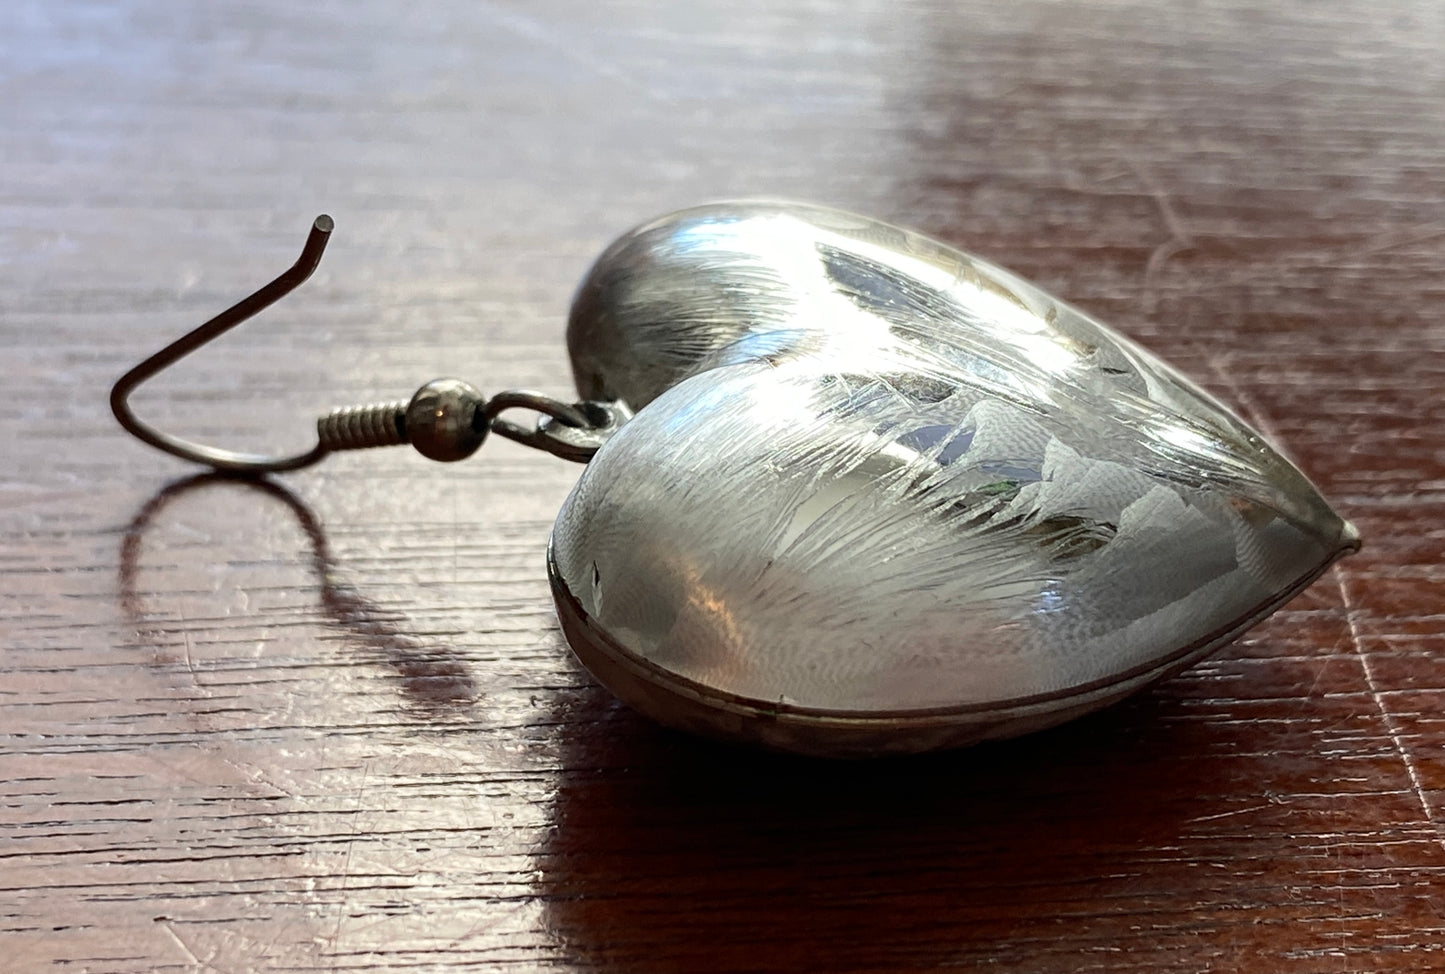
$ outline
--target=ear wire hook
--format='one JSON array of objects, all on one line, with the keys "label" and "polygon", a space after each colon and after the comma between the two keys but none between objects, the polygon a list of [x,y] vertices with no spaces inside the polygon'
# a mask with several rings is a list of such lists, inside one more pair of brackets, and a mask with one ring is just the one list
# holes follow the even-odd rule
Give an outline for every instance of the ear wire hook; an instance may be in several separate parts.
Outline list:
[{"label": "ear wire hook", "polygon": [[126,430],[143,441],[169,454],[226,471],[240,473],[276,472],[297,469],[317,462],[329,452],[322,442],[308,452],[286,457],[272,457],[226,450],[193,442],[161,432],[140,420],[130,407],[129,397],[137,387],[182,358],[257,314],[294,290],[309,278],[318,265],[334,226],[331,216],[322,214],[315,219],[301,254],[293,266],[268,284],[141,362],[119,379],[112,388],[110,402],[113,413]]},{"label": "ear wire hook", "polygon": [[[442,461],[455,461],[471,455],[491,432],[566,459],[585,462],[632,414],[623,402],[586,401],[570,404],[537,393],[518,390],[501,392],[488,401],[473,386],[456,379],[436,379],[420,388],[409,402],[387,402],[339,408],[317,420],[318,444],[309,451],[289,456],[270,456],[220,449],[163,433],[137,418],[128,401],[136,388],[187,355],[264,310],[305,282],[317,268],[335,223],[325,214],[316,217],[296,264],[268,284],[136,365],[116,382],[110,394],[110,406],[120,425],[137,438],[171,455],[230,473],[257,474],[295,470],[315,463],[333,451],[411,443],[423,456]],[[540,414],[534,430],[499,418],[502,410],[524,408]]]}]

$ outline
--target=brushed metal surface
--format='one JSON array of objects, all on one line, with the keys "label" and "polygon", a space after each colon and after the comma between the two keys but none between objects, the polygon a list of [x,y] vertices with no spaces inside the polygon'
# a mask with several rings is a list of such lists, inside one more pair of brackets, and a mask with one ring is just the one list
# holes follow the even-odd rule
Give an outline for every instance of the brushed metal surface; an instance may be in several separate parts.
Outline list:
[{"label": "brushed metal surface", "polygon": [[659,678],[675,677],[713,699],[742,699],[752,711],[860,716],[915,715],[972,711],[975,738],[1031,729],[1103,704],[1226,643],[1300,589],[1359,540],[1299,471],[1225,407],[1148,351],[1014,275],[915,233],[834,209],[782,202],[715,203],[665,216],[622,237],[599,259],[579,291],[569,326],[569,346],[581,394],[622,399],[640,412],[594,458],[556,520],[552,566],[576,611]]}]

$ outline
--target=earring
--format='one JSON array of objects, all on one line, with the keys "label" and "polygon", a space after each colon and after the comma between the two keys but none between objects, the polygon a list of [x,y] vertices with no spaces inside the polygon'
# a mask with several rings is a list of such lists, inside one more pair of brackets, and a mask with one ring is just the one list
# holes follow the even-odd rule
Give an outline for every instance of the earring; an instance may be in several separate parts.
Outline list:
[{"label": "earring", "polygon": [[[566,336],[580,401],[567,403],[526,391],[485,397],[460,380],[435,380],[405,402],[340,409],[319,420],[317,446],[293,457],[251,456],[180,440],[140,422],[127,400],[140,383],[298,287],[316,267],[333,224],[318,217],[298,263],[278,279],[132,369],[112,389],[111,406],[125,429],[161,450],[223,470],[254,474],[301,468],[336,450],[409,442],[433,460],[463,459],[492,432],[588,465],[557,516],[546,559],[561,628],[581,663],[623,700],[664,725],[808,755],[855,756],[924,751],[1039,730],[1109,704],[1216,651],[1298,594],[1360,540],[1302,473],[1229,410],[1149,351],[1011,273],[916,233],[836,210],[791,202],[710,204],[665,216],[625,234],[599,257],[575,297]],[[531,429],[501,418],[511,408],[541,414]]]}]

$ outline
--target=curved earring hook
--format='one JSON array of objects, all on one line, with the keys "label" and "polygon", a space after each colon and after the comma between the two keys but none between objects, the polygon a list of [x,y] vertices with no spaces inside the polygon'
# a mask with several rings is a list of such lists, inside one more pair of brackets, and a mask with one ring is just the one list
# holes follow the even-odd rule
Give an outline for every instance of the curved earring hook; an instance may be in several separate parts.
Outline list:
[{"label": "curved earring hook", "polygon": [[115,417],[125,429],[148,444],[180,458],[206,464],[217,470],[249,474],[294,470],[317,462],[330,451],[320,440],[311,451],[290,456],[275,457],[220,449],[162,433],[139,419],[129,405],[129,397],[138,386],[192,352],[257,314],[304,283],[316,269],[334,226],[331,216],[322,214],[315,219],[301,254],[293,266],[269,283],[135,366],[117,381],[111,391],[110,404]]},{"label": "curved earring hook", "polygon": [[[502,392],[487,400],[475,388],[458,380],[438,379],[420,388],[410,401],[383,402],[335,409],[317,420],[317,444],[307,452],[286,456],[271,456],[220,449],[166,434],[140,420],[129,405],[129,397],[138,386],[187,355],[267,308],[305,282],[316,269],[335,223],[325,214],[316,217],[297,263],[273,281],[135,366],[116,382],[109,397],[112,410],[120,425],[139,439],[167,453],[229,473],[252,475],[293,470],[313,464],[332,452],[410,443],[431,459],[450,461],[471,456],[490,431],[571,461],[586,462],[632,415],[624,403],[591,401],[568,404],[537,393],[515,390]],[[529,430],[499,417],[498,413],[517,407],[539,413],[536,429]]]}]

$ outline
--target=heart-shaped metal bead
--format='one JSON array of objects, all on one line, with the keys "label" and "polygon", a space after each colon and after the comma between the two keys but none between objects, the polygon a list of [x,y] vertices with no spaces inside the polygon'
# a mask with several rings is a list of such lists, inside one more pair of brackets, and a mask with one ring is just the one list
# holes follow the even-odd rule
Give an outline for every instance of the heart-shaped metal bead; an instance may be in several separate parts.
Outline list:
[{"label": "heart-shaped metal bead", "polygon": [[575,652],[601,680],[636,708],[674,726],[795,751],[841,755],[915,751],[1022,733],[1101,707],[1214,651],[1283,604],[1359,541],[1305,477],[1222,405],[1151,353],[1016,276],[922,236],[848,213],[790,203],[729,203],[681,211],[634,230],[605,251],[582,286],[573,308],[568,344],[583,397],[622,400],[638,412],[594,457],[557,518],[548,561],[560,617]]}]

